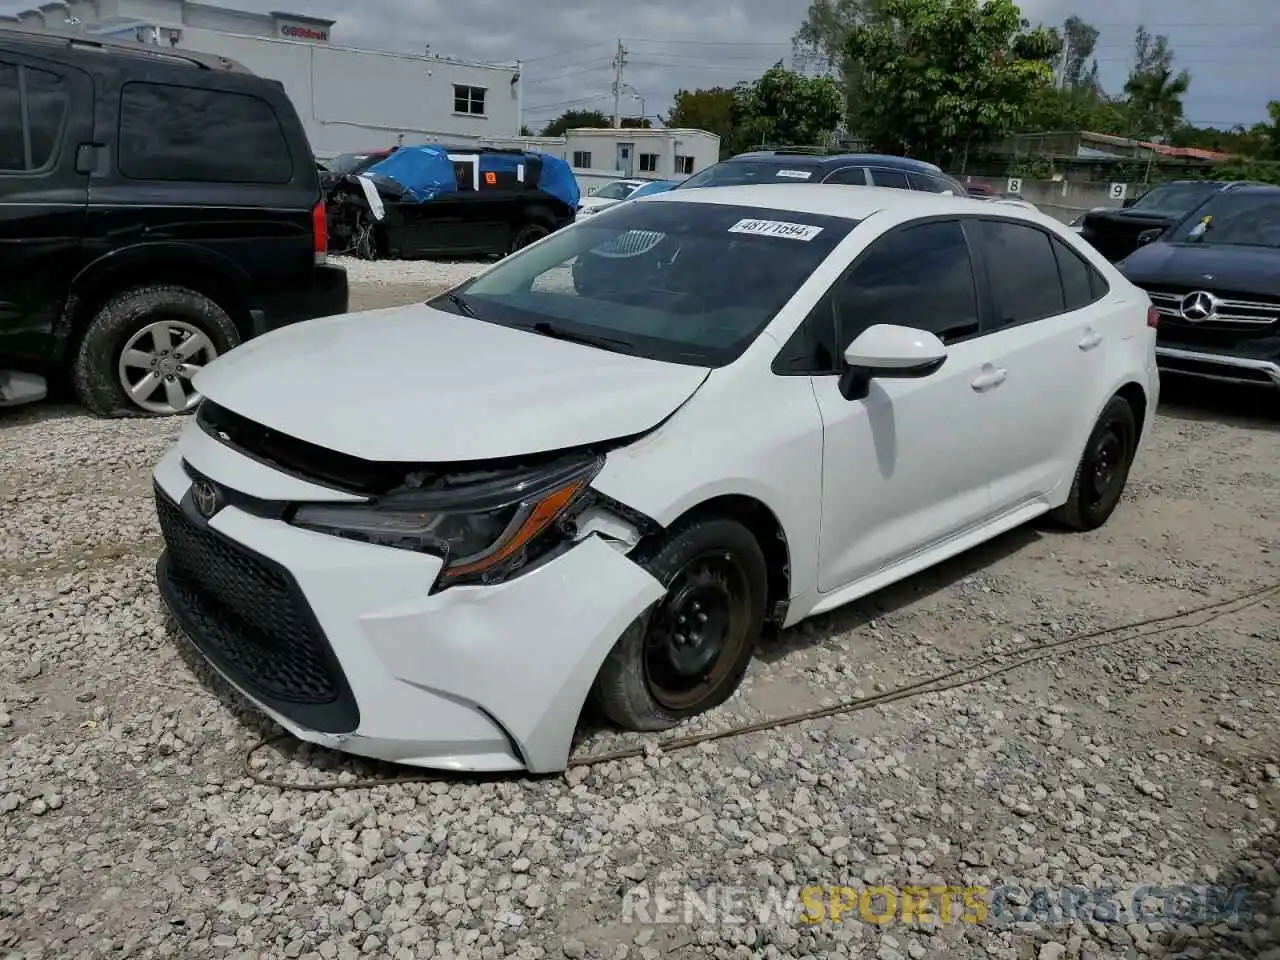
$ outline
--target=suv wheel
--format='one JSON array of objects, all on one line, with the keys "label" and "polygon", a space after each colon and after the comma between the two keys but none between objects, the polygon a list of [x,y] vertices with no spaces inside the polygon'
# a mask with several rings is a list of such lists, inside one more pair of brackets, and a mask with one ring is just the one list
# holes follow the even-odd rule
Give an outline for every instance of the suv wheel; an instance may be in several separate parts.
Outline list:
[{"label": "suv wheel", "polygon": [[190,412],[201,399],[190,382],[197,371],[241,342],[235,325],[223,309],[204,295],[180,286],[155,284],[130,289],[111,298],[97,312],[85,333],[73,366],[73,384],[82,403],[97,416],[162,416]]}]

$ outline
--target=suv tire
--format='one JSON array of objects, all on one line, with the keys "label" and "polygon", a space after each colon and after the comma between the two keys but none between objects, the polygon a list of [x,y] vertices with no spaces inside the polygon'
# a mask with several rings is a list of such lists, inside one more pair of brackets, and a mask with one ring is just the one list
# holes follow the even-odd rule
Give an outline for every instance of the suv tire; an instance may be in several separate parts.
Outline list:
[{"label": "suv tire", "polygon": [[511,243],[510,252],[513,253],[548,235],[552,231],[545,223],[534,221],[523,224],[514,234]]},{"label": "suv tire", "polygon": [[[159,416],[190,412],[199,400],[190,383],[192,366],[201,366],[240,344],[240,334],[226,311],[206,296],[188,288],[169,284],[150,284],[129,289],[111,297],[99,309],[87,327],[72,365],[72,381],[80,402],[93,413],[104,417]],[[145,380],[154,389],[135,400],[126,384]],[[176,383],[186,399],[178,405],[172,385]],[[145,360],[149,353],[155,370],[148,374]]]}]

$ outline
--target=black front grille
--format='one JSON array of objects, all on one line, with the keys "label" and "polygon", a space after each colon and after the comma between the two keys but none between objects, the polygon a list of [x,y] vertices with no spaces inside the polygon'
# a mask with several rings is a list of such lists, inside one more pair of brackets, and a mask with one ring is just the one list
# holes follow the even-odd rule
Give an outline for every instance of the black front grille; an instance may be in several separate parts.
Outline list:
[{"label": "black front grille", "polygon": [[155,492],[158,516],[166,547],[156,573],[163,598],[178,622],[207,659],[235,683],[268,706],[305,727],[324,732],[349,732],[359,725],[359,711],[343,673],[296,581],[284,568],[216,532],[171,499],[157,485]]}]

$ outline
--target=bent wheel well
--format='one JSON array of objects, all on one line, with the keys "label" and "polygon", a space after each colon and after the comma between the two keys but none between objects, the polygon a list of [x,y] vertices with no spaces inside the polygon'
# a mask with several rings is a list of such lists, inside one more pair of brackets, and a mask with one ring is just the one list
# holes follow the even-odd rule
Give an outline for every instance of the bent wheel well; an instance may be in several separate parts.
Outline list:
[{"label": "bent wheel well", "polygon": [[1136,423],[1137,434],[1135,438],[1135,442],[1141,439],[1144,426],[1148,403],[1146,394],[1142,387],[1136,382],[1128,382],[1117,391],[1116,395],[1126,401],[1133,411]]},{"label": "bent wheel well", "polygon": [[712,516],[733,519],[747,528],[756,539],[764,555],[768,570],[768,585],[767,608],[771,620],[779,624],[785,614],[790,595],[790,565],[789,548],[783,528],[774,513],[761,501],[745,495],[724,495],[708,500],[685,512],[669,526],[674,526],[690,519]]}]

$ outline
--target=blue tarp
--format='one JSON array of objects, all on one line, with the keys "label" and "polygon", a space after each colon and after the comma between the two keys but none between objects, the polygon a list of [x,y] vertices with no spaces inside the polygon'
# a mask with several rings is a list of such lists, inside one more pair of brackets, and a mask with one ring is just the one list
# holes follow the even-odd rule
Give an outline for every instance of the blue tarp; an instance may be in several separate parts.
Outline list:
[{"label": "blue tarp", "polygon": [[393,181],[405,189],[415,202],[423,202],[433,199],[442,194],[456,192],[457,187],[454,167],[445,148],[431,145],[403,146],[384,159],[368,168],[365,173],[372,177],[383,177]]},{"label": "blue tarp", "polygon": [[[368,176],[386,178],[400,185],[416,203],[427,202],[441,195],[457,193],[457,183],[454,162],[449,160],[449,147],[432,145],[403,146],[365,171]],[[579,187],[570,167],[566,162],[550,155],[538,153],[494,153],[457,150],[468,155],[478,155],[481,184],[487,172],[516,174],[521,166],[525,167],[525,183],[529,182],[530,176],[528,168],[530,157],[541,159],[541,172],[536,185],[539,189],[576,209],[580,199]]]},{"label": "blue tarp", "polygon": [[540,189],[562,201],[575,210],[578,206],[581,198],[579,186],[570,166],[563,160],[547,154],[539,154],[542,159],[542,170],[539,185]]}]

